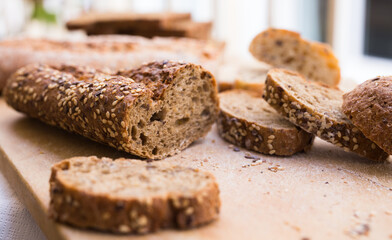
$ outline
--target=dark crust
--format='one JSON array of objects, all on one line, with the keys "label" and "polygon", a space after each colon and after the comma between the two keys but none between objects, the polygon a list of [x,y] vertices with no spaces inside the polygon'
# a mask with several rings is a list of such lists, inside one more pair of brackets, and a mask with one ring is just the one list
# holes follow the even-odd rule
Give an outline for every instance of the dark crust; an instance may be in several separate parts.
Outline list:
[{"label": "dark crust", "polygon": [[392,133],[390,130],[392,126],[392,114],[391,110],[392,104],[392,93],[391,89],[392,85],[392,78],[390,77],[378,77],[367,81],[358,86],[350,92],[343,95],[343,104],[342,108],[345,114],[349,117],[353,124],[359,128],[364,135],[376,143],[377,145],[390,154],[392,154],[392,143],[391,145]]},{"label": "dark crust", "polygon": [[[245,119],[237,118],[230,114],[223,111],[221,111],[218,118],[217,123],[218,129],[220,136],[229,142],[238,146],[243,147],[249,150],[271,155],[288,156],[292,155],[298,152],[307,151],[311,148],[314,139],[313,135],[301,130],[295,128],[291,129],[274,129],[267,126],[261,126],[251,122],[246,121]],[[293,140],[288,143],[288,139]]]},{"label": "dark crust", "polygon": [[244,118],[237,117],[221,109],[218,117],[217,124],[219,135],[224,139],[231,143],[249,150],[271,155],[289,156],[298,152],[307,151],[311,148],[314,138],[313,134],[310,134],[294,126],[290,129],[286,128],[278,129],[248,121]]},{"label": "dark crust", "polygon": [[[136,198],[124,199],[116,198],[109,193],[106,195],[93,195],[87,192],[81,192],[75,187],[67,187],[67,183],[62,183],[56,176],[57,172],[62,171],[63,166],[71,163],[74,159],[68,159],[55,164],[52,168],[52,172],[50,180],[50,195],[51,197],[49,211],[50,216],[56,220],[62,222],[81,228],[87,228],[123,234],[135,233],[136,234],[143,234],[153,232],[167,228],[188,229],[198,227],[208,223],[218,218],[220,207],[219,189],[215,180],[200,192],[196,192],[190,196],[185,196],[180,194],[169,196],[156,196],[150,199],[142,199]],[[138,161],[140,164],[151,165],[155,164]],[[208,174],[210,178],[215,179],[210,173],[204,172],[200,174]],[[86,157],[86,161],[90,159],[98,159],[95,157]]]},{"label": "dark crust", "polygon": [[115,75],[125,76],[131,78],[137,82],[145,84],[146,87],[153,91],[154,95],[153,96],[154,100],[159,100],[163,94],[164,90],[172,83],[176,74],[183,66],[187,68],[191,66],[184,63],[168,61],[162,61],[160,62],[153,62],[145,64],[138,68],[129,70],[119,70]]},{"label": "dark crust", "polygon": [[[136,104],[144,103],[150,105],[155,101],[159,101],[163,95],[164,90],[170,86],[173,79],[180,75],[183,69],[188,68],[201,72],[202,77],[208,77],[208,81],[213,85],[213,89],[217,89],[213,75],[197,65],[163,61],[165,62],[152,62],[130,72],[135,76],[135,80],[122,76],[88,67],[73,66],[67,65],[53,66],[33,64],[20,69],[10,78],[4,90],[4,97],[8,104],[18,111],[25,113],[31,117],[39,119],[46,123],[87,137],[95,141],[107,144],[115,148],[146,158],[160,158],[174,154],[182,149],[173,149],[165,154],[153,155],[147,152],[143,153],[132,147],[130,143],[132,140],[128,133],[130,114]],[[183,149],[192,142],[207,133],[215,119],[215,114],[209,126],[201,130],[199,134],[195,134],[193,139],[187,139]],[[218,103],[216,90],[211,90],[211,101]],[[127,72],[122,72],[125,76]]]},{"label": "dark crust", "polygon": [[275,81],[272,75],[274,71],[285,71],[296,76],[296,73],[286,70],[274,69],[269,72],[266,81],[266,86],[263,97],[270,105],[290,121],[308,132],[314,134],[322,139],[342,148],[346,151],[350,151],[375,161],[383,161],[387,159],[389,155],[370,140],[364,136],[362,132],[349,121],[345,122],[337,122],[325,115],[317,112],[317,106],[314,108],[309,108],[289,93],[285,86],[279,84],[279,82]]}]

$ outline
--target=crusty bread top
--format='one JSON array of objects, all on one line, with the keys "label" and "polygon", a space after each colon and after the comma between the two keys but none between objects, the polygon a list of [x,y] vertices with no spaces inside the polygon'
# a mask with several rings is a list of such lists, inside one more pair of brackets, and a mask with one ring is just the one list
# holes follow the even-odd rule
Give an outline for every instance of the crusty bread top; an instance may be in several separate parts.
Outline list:
[{"label": "crusty bread top", "polygon": [[257,35],[252,41],[250,45],[249,50],[255,58],[270,64],[276,67],[285,68],[291,70],[297,71],[302,74],[308,79],[314,81],[330,86],[337,86],[340,81],[340,68],[337,59],[328,45],[321,43],[308,41],[302,38],[298,33],[286,30],[270,28]]},{"label": "crusty bread top", "polygon": [[370,80],[368,80],[358,86],[350,92],[343,95],[343,110],[355,125],[363,132],[365,136],[374,141],[377,145],[390,154],[392,154],[392,143],[391,145],[392,133],[391,129],[392,121],[392,76],[381,76]]},{"label": "crusty bread top", "polygon": [[[140,66],[139,68],[127,70],[118,70],[115,75],[125,76],[130,78],[134,80],[139,83],[144,83],[147,88],[151,89],[154,93],[154,99],[158,99],[162,95],[164,90],[167,86],[171,84],[173,80],[177,75],[174,73],[181,71],[182,68],[188,68],[191,66],[187,63],[172,61],[156,61]],[[214,78],[211,73],[207,71],[203,71],[200,77],[204,79],[206,77],[213,79],[212,83],[214,88],[216,88],[216,83]]]},{"label": "crusty bread top", "polygon": [[253,122],[259,125],[263,126],[267,126],[276,129],[282,129],[295,128],[295,126],[279,114],[258,94],[252,91],[240,90],[241,89],[236,89],[223,92],[219,94],[220,104],[220,108],[224,111],[229,113],[241,119],[245,119],[249,122]]},{"label": "crusty bread top", "polygon": [[186,197],[191,197],[211,184],[215,185],[215,179],[212,174],[194,169],[173,165],[163,161],[158,161],[151,163],[139,160],[123,159],[98,158],[94,156],[92,157],[76,157],[59,162],[52,167],[51,181],[58,181],[68,189],[74,189],[89,195],[100,196],[104,196],[113,199],[121,199],[128,200],[134,198],[141,200],[146,198],[157,197],[165,197],[169,194],[180,195]]}]

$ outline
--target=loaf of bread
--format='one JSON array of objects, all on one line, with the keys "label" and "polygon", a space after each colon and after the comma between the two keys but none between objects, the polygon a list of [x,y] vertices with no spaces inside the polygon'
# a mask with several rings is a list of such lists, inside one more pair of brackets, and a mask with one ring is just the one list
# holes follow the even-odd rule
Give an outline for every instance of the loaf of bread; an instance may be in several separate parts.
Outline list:
[{"label": "loaf of bread", "polygon": [[392,155],[392,145],[391,141],[392,137],[392,132],[391,128],[392,124],[392,76],[380,76],[362,83],[350,92],[343,95],[343,103],[342,108],[345,114],[348,116],[355,126],[359,128],[364,135],[373,141],[386,152]]},{"label": "loaf of bread", "polygon": [[176,153],[185,148],[194,141],[206,134],[216,119],[218,112],[218,100],[215,80],[212,74],[198,65],[166,61],[161,62],[152,62],[131,70],[121,70],[115,73],[109,73],[88,67],[78,67],[70,65],[52,66],[32,64],[19,69],[8,81],[4,91],[4,97],[8,104],[15,109],[41,121],[87,137],[91,139],[144,158],[159,159]]},{"label": "loaf of bread", "polygon": [[270,28],[257,35],[252,41],[249,48],[252,55],[258,60],[263,61],[276,67],[283,68],[296,71],[305,76],[309,80],[315,81],[328,86],[337,86],[340,80],[340,68],[337,59],[328,45],[317,42],[310,42],[303,39],[301,37],[298,33],[281,29],[274,29]]},{"label": "loaf of bread", "polygon": [[0,42],[0,91],[2,90],[8,77],[19,68],[31,63],[54,64],[71,64],[91,66],[97,68],[108,68],[113,69],[137,67],[146,62],[169,59],[189,62],[200,64],[211,72],[215,73],[220,63],[223,50],[224,44],[212,41],[206,41],[182,38],[159,38],[147,39],[142,37],[128,36],[97,36],[78,41],[58,41],[43,39],[22,39],[8,40]]},{"label": "loaf of bread", "polygon": [[76,18],[70,20],[65,24],[69,30],[84,29],[88,32],[98,30],[100,27],[103,34],[105,33],[104,30],[112,28],[116,31],[132,30],[157,29],[165,28],[174,24],[177,22],[187,21],[191,20],[192,17],[190,13],[179,13],[169,12],[161,13],[157,12],[153,13],[139,13],[100,12],[89,12],[91,13],[86,13]]},{"label": "loaf of bread", "polygon": [[384,161],[389,155],[380,148],[373,142],[364,136],[364,134],[346,117],[341,108],[343,100],[342,98],[343,92],[337,89],[328,88],[314,82],[306,81],[303,76],[295,72],[282,69],[273,69],[268,72],[264,94],[263,96],[269,104],[290,121],[308,132],[314,134],[322,139],[342,148],[346,151],[350,151],[376,161]]},{"label": "loaf of bread", "polygon": [[156,231],[165,228],[188,229],[206,224],[218,218],[220,207],[219,188],[212,174],[195,169],[177,166],[161,161],[150,162],[127,159],[119,159],[113,160],[108,158],[86,157],[75,157],[59,162],[53,166],[50,181],[50,216],[59,221],[81,228],[90,228],[118,233],[133,233],[142,234]]},{"label": "loaf of bread", "polygon": [[240,90],[230,90],[219,94],[220,102],[220,113],[217,122],[218,130],[221,137],[233,144],[251,150],[265,154],[287,156],[306,150],[309,150],[312,145],[314,139],[313,135],[295,126],[279,114],[266,102],[261,98],[259,94],[252,91]]}]

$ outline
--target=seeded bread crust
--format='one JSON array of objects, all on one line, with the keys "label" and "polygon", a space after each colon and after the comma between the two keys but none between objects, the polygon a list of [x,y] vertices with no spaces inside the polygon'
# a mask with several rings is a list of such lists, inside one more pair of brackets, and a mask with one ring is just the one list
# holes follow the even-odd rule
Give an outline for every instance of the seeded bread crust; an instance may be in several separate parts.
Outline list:
[{"label": "seeded bread crust", "polygon": [[224,47],[223,43],[212,41],[207,41],[183,38],[157,37],[150,39],[134,36],[119,36],[110,35],[106,36],[101,36],[89,37],[85,40],[73,41],[59,41],[44,39],[15,39],[0,41],[0,92],[5,85],[6,81],[17,69],[33,63],[50,64],[65,64],[86,65],[98,68],[108,68],[112,69],[127,68],[135,68],[146,62],[166,60],[166,59],[190,62],[200,64],[210,71],[214,72],[217,68],[220,62]]},{"label": "seeded bread crust", "polygon": [[267,75],[266,86],[263,97],[268,103],[291,122],[308,132],[314,134],[322,139],[342,148],[346,151],[350,151],[376,161],[384,161],[389,155],[367,138],[363,134],[358,128],[354,126],[348,118],[343,113],[341,109],[343,93],[340,90],[324,87],[316,83],[307,81],[300,74],[286,70],[280,69],[271,69]]},{"label": "seeded bread crust", "polygon": [[310,42],[303,39],[298,33],[286,30],[270,28],[257,35],[252,41],[250,45],[249,50],[256,59],[263,61],[276,67],[283,68],[296,71],[302,74],[308,79],[329,86],[337,86],[340,81],[340,68],[337,59],[328,45],[317,42]]},{"label": "seeded bread crust", "polygon": [[[101,158],[93,157],[76,157],[59,162],[52,167],[52,173],[50,179],[50,204],[49,213],[51,217],[58,221],[82,228],[89,228],[123,234],[130,233],[144,234],[166,228],[188,229],[206,224],[218,218],[220,207],[219,189],[213,175],[207,172],[203,172],[196,169],[173,166],[164,162],[147,162],[138,160]],[[172,186],[164,186],[170,182]]]},{"label": "seeded bread crust", "polygon": [[353,90],[343,95],[343,103],[342,108],[345,114],[348,116],[355,126],[359,128],[364,135],[376,143],[377,145],[390,154],[392,154],[392,146],[391,142],[392,136],[392,131],[390,131],[392,123],[392,113],[390,110],[392,107],[392,77],[388,76],[383,77],[378,77],[367,81],[358,86]]},{"label": "seeded bread crust", "polygon": [[10,106],[17,110],[51,125],[82,135],[91,139],[144,158],[158,159],[175,154],[185,148],[194,141],[207,134],[218,114],[218,102],[215,79],[211,74],[198,65],[174,62],[164,61],[150,63],[133,70],[121,70],[115,73],[110,73],[92,68],[66,65],[59,66],[35,65],[30,65],[20,69],[10,78],[4,92],[5,99]]},{"label": "seeded bread crust", "polygon": [[[310,150],[314,139],[313,135],[302,130],[283,118],[256,93],[251,91],[239,90],[232,90],[219,94],[220,100],[220,113],[217,122],[218,131],[221,137],[231,143],[244,148],[265,154],[285,156],[293,155],[298,152]],[[249,103],[248,105],[243,103]]]}]

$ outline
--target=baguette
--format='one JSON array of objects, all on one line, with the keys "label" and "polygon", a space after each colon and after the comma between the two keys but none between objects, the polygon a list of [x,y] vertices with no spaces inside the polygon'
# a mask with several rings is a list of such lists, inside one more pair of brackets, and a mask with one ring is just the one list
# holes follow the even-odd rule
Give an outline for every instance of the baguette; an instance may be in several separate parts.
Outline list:
[{"label": "baguette", "polygon": [[281,116],[259,96],[259,94],[252,91],[238,90],[231,90],[219,94],[220,102],[220,113],[217,121],[218,131],[221,137],[233,144],[251,150],[265,154],[285,156],[293,155],[298,152],[305,151],[310,149],[314,138],[312,134],[308,133],[292,124]]},{"label": "baguette", "polygon": [[130,233],[144,234],[166,228],[188,229],[206,224],[218,218],[220,206],[219,190],[213,174],[195,169],[171,165],[165,162],[149,162],[127,159],[119,159],[113,160],[108,158],[86,157],[75,157],[59,162],[53,166],[50,181],[50,193],[51,197],[49,211],[51,217],[58,221],[82,228],[89,228],[123,234]]},{"label": "baguette", "polygon": [[250,45],[249,50],[256,59],[260,60],[279,68],[283,68],[296,71],[303,75],[308,79],[329,86],[337,86],[340,81],[340,68],[337,59],[328,45],[317,42],[310,42],[303,39],[298,33],[281,29],[274,29],[270,28],[257,35],[252,41]]},{"label": "baguette", "polygon": [[174,62],[165,61],[146,64],[136,69],[119,71],[115,73],[108,73],[88,67],[81,67],[66,65],[54,67],[43,65],[30,65],[20,69],[8,81],[4,93],[4,97],[8,104],[15,109],[41,121],[84,136],[91,139],[144,158],[158,159],[175,154],[202,136],[206,135],[216,119],[218,111],[218,103],[215,80],[213,75],[198,65]]},{"label": "baguette", "polygon": [[26,65],[35,63],[50,64],[70,64],[91,66],[97,68],[107,68],[115,70],[121,68],[135,68],[146,62],[169,59],[174,60],[190,62],[200,64],[210,71],[215,72],[221,60],[224,44],[212,41],[205,41],[182,38],[165,38],[159,37],[151,39],[133,36],[99,36],[95,37],[90,37],[85,40],[73,41],[58,41],[43,39],[19,39],[0,41],[0,92],[3,88],[6,81],[17,69]]},{"label": "baguette", "polygon": [[342,148],[346,151],[350,151],[367,158],[377,161],[381,161],[386,160],[389,155],[380,148],[373,142],[364,136],[364,135],[343,113],[341,107],[343,102],[342,97],[343,93],[337,89],[328,88],[316,83],[305,80],[303,76],[295,72],[281,69],[273,69],[268,72],[265,89],[263,97],[269,104],[290,121],[304,130],[310,133],[314,134],[322,139]]}]

